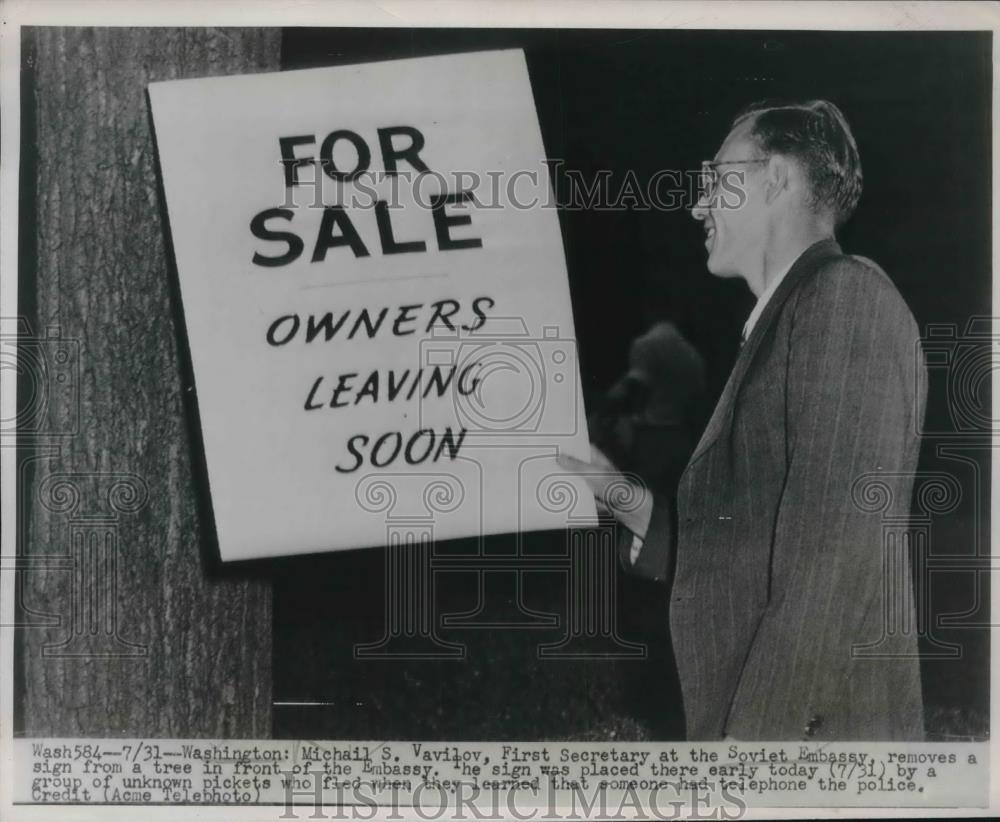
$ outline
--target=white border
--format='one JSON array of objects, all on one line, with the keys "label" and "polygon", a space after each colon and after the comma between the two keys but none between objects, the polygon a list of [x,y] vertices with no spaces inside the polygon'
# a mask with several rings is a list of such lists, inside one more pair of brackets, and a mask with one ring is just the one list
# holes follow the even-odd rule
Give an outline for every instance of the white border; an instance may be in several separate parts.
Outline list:
[{"label": "white border", "polygon": [[242,26],[509,27],[638,28],[718,29],[943,30],[997,29],[1000,6],[997,2],[875,2],[823,0],[800,4],[787,0],[545,0],[399,0],[214,0],[149,0],[140,4],[130,0],[4,0],[3,18],[16,25],[91,25],[114,26],[219,25]]},{"label": "white border", "polygon": [[[315,0],[144,0],[2,0],[0,7],[0,158],[0,316],[16,315],[17,281],[20,31],[21,25],[165,26],[169,25],[439,27],[521,27],[827,30],[989,30],[993,32],[993,204],[1000,202],[1000,157],[997,152],[1000,117],[997,34],[1000,30],[1000,2],[763,2],[756,0],[551,0],[543,4],[529,0],[340,0],[326,3]],[[138,807],[66,806],[51,808],[11,805],[13,629],[0,627],[0,815],[0,819],[136,819]],[[148,807],[140,810],[144,820],[168,822],[181,817],[201,819],[278,819],[281,808],[204,808]],[[15,448],[0,448],[0,508],[3,558],[15,554]],[[823,808],[807,811],[811,818],[882,817],[988,816],[990,810],[844,809]],[[9,419],[14,415],[16,375],[10,368],[0,370],[0,418]],[[991,666],[991,776],[998,771],[999,750],[993,725],[1000,710],[1000,690],[992,686],[1000,677],[996,664]],[[0,626],[13,623],[14,574],[0,573]],[[755,809],[746,818],[802,818],[802,812],[794,809]],[[1000,512],[1000,460],[993,459],[991,512]],[[991,777],[990,808],[1000,808],[1000,783]],[[991,585],[991,612],[1000,613],[1000,585]],[[991,639],[991,660],[1000,659],[1000,638],[995,630]],[[1000,401],[1000,373],[994,372],[992,401]],[[993,316],[1000,316],[1000,296],[993,282]],[[993,240],[993,276],[1000,266],[1000,250]],[[999,518],[992,517],[994,535]]]}]

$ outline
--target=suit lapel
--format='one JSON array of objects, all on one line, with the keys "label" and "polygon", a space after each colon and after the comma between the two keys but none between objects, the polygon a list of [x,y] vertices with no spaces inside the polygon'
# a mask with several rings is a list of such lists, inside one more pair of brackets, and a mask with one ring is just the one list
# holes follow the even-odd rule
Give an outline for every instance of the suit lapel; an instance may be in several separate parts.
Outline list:
[{"label": "suit lapel", "polygon": [[732,413],[734,402],[747,371],[761,342],[780,313],[782,308],[799,281],[829,259],[842,254],[841,249],[835,240],[829,239],[813,244],[800,255],[772,295],[742,348],[720,398],[688,465],[693,464],[716,440],[725,428]]}]

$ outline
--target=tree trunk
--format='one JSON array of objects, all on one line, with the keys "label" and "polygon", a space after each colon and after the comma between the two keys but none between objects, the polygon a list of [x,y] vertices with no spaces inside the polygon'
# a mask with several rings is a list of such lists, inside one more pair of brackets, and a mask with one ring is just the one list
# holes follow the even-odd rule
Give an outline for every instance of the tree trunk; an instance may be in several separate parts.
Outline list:
[{"label": "tree trunk", "polygon": [[211,530],[199,502],[199,446],[193,421],[185,414],[185,373],[160,201],[146,85],[155,80],[276,70],[279,66],[279,30],[37,28],[27,30],[24,45],[35,72],[34,122],[37,150],[36,184],[22,201],[23,211],[34,195],[37,220],[35,277],[22,305],[31,306],[37,365],[44,403],[24,495],[23,554],[30,569],[22,582],[23,610],[32,626],[20,632],[21,728],[27,736],[268,737],[271,712],[271,592],[269,582],[216,568],[210,557]]}]

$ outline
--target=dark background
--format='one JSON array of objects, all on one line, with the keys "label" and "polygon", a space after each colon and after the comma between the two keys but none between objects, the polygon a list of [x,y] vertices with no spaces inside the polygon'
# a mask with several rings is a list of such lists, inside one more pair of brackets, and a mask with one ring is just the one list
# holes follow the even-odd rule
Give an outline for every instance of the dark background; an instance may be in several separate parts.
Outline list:
[{"label": "dark background", "polygon": [[[589,175],[609,168],[617,181],[631,168],[642,182],[659,169],[693,169],[716,152],[736,111],[759,98],[828,98],[840,106],[854,130],[864,167],[865,189],[858,211],[839,236],[845,251],[873,258],[890,274],[924,330],[931,323],[952,323],[958,332],[949,349],[959,353],[991,344],[962,337],[970,318],[990,314],[991,42],[989,33],[862,33],[436,29],[286,29],[282,67],[292,69],[498,48],[524,47],[547,155]],[[307,738],[674,738],[684,733],[666,630],[666,591],[632,579],[618,580],[621,636],[647,644],[646,660],[540,660],[537,645],[560,637],[558,628],[441,629],[441,637],[467,645],[465,660],[357,662],[351,653],[355,643],[377,641],[384,631],[383,554],[377,550],[275,561],[274,701],[327,703],[321,706],[275,706],[274,735]],[[742,281],[718,281],[705,272],[702,231],[687,212],[628,210],[560,213],[577,327],[581,369],[588,406],[623,372],[629,342],[660,318],[674,321],[706,360],[711,398],[718,395],[735,358],[740,330],[753,300]],[[947,642],[959,645],[958,658],[929,659],[923,669],[928,728],[933,738],[985,736],[989,695],[986,574],[946,569],[931,576],[928,655]],[[931,551],[938,558],[989,552],[989,438],[974,430],[959,438],[949,403],[949,377],[933,372],[927,426],[921,469],[951,472],[962,484],[963,499],[955,513],[933,519]],[[523,602],[543,612],[565,613],[565,588],[556,574],[525,574]],[[438,603],[442,613],[473,609],[478,599],[472,575],[442,575]],[[528,550],[558,550],[563,534],[531,535]],[[984,384],[975,383],[972,400],[989,418],[988,365]],[[938,448],[959,442],[974,462],[953,459]],[[946,614],[962,614],[951,627],[936,624]],[[502,551],[512,538],[497,537],[489,542]]]}]

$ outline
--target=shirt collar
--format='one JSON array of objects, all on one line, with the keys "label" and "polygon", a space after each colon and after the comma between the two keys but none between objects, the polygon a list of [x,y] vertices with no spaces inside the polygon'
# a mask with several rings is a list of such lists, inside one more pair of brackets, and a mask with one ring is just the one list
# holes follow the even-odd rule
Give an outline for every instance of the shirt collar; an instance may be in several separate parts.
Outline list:
[{"label": "shirt collar", "polygon": [[742,341],[745,342],[749,337],[767,303],[798,258],[795,259],[775,276],[759,297],[744,326],[743,330]]}]

